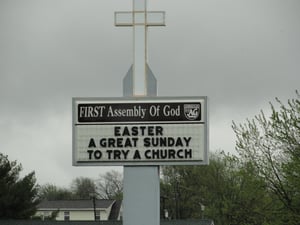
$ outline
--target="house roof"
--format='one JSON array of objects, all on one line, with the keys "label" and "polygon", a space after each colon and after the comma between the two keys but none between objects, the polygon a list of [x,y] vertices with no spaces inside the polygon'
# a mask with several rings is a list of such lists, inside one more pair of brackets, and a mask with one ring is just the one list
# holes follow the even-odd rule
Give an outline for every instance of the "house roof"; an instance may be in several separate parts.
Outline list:
[{"label": "house roof", "polygon": [[[92,209],[94,208],[93,201],[92,199],[88,200],[53,200],[47,201],[49,200],[43,201],[37,206],[38,211],[39,210],[56,209]],[[96,208],[106,209],[110,207],[115,201],[115,200],[96,199],[95,202]]]}]

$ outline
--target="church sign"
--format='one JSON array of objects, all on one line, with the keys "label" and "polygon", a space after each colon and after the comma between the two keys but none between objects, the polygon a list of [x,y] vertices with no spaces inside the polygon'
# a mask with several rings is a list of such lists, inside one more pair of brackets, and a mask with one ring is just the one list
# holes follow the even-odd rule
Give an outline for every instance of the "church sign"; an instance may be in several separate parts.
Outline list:
[{"label": "church sign", "polygon": [[208,164],[207,97],[162,97],[150,98],[144,97],[136,98],[73,98],[73,165],[78,166],[100,165],[104,166],[109,165],[115,166],[120,165],[192,165]]}]

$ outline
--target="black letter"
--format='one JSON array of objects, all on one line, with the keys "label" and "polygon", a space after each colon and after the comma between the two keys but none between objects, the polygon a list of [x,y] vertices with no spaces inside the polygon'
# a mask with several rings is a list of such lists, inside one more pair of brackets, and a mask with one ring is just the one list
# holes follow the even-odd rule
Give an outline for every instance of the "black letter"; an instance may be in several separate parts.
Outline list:
[{"label": "black letter", "polygon": [[122,136],[130,136],[130,134],[129,130],[127,126],[125,126],[123,130]]},{"label": "black letter", "polygon": [[113,158],[111,156],[112,150],[106,150],[106,151],[108,155],[108,159],[109,159]]},{"label": "black letter", "polygon": [[185,149],[185,158],[192,158],[192,149]]},{"label": "black letter", "polygon": [[144,138],[144,147],[150,147],[150,138]]},{"label": "black letter", "polygon": [[93,150],[87,150],[87,151],[89,155],[89,159],[92,159],[92,156]]},{"label": "black letter", "polygon": [[151,156],[148,155],[148,153],[151,153],[151,150],[146,150],[145,152],[145,156],[147,159],[151,159]]},{"label": "black letter", "polygon": [[101,159],[102,155],[101,151],[97,150],[94,152],[94,158],[97,159]]},{"label": "black letter", "polygon": [[174,159],[177,157],[175,155],[176,153],[174,149],[169,149],[169,159]]},{"label": "black letter", "polygon": [[144,126],[140,126],[140,129],[142,133],[141,134],[143,137],[145,135],[145,131],[146,127]]},{"label": "black letter", "polygon": [[116,136],[120,136],[120,128],[122,127],[115,127],[114,132],[115,130],[114,135]]},{"label": "black letter", "polygon": [[138,127],[135,126],[131,128],[131,129],[132,134],[131,132],[132,136],[137,136],[138,134]]},{"label": "black letter", "polygon": [[141,159],[141,158],[140,154],[138,150],[136,150],[134,154],[133,160],[134,159]]},{"label": "black letter", "polygon": [[162,136],[163,134],[163,127],[159,126],[156,126],[156,134],[157,136],[160,135]]},{"label": "black letter", "polygon": [[95,148],[96,146],[93,138],[91,138],[88,146],[90,149],[91,147]]}]

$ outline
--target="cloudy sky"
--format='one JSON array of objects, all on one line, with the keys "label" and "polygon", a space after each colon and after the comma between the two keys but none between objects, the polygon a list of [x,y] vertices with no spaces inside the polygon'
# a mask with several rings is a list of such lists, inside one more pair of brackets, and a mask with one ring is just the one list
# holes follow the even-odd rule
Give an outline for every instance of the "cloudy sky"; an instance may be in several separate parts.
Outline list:
[{"label": "cloudy sky", "polygon": [[[39,184],[51,183],[61,186],[68,186],[74,177],[83,176],[95,178],[101,173],[114,169],[123,170],[115,167],[72,167],[72,120],[72,97],[122,97],[122,80],[132,62],[132,29],[114,27],[114,12],[131,10],[132,0],[0,0],[0,152],[8,155],[10,160],[16,160],[23,165],[24,173],[35,171]],[[166,12],[166,27],[150,27],[149,32],[149,64],[157,79],[159,96],[209,96],[210,151],[221,149],[234,153],[235,137],[231,127],[232,120],[239,123],[258,114],[261,109],[268,111],[270,101],[274,102],[275,96],[283,100],[295,97],[295,90],[300,88],[300,1],[295,0],[148,0],[148,10],[161,10]]]}]

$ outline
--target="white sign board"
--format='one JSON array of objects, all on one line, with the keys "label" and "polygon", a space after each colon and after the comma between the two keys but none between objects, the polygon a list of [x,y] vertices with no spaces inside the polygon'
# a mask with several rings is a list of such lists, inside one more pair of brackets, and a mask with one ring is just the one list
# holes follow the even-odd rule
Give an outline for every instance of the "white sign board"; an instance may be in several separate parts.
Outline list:
[{"label": "white sign board", "polygon": [[140,98],[73,98],[73,165],[78,166],[82,166],[97,165],[102,166],[111,165],[115,166],[120,165],[190,165],[208,164],[208,150],[207,97],[162,97],[148,98],[142,97]]}]

